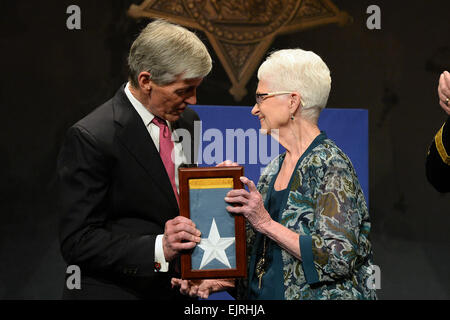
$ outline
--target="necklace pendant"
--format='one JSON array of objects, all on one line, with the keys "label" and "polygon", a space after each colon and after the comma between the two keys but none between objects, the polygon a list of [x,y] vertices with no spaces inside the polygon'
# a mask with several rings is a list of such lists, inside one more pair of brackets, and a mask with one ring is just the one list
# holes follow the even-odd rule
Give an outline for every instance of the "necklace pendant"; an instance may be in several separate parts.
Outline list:
[{"label": "necklace pendant", "polygon": [[264,267],[265,261],[264,257],[261,257],[258,262],[256,266],[256,272],[258,276],[263,272],[264,272]]},{"label": "necklace pendant", "polygon": [[261,257],[258,262],[256,266],[256,275],[259,280],[258,283],[258,289],[261,289],[261,286],[262,278],[265,273],[264,267],[265,263],[265,261],[264,257]]}]

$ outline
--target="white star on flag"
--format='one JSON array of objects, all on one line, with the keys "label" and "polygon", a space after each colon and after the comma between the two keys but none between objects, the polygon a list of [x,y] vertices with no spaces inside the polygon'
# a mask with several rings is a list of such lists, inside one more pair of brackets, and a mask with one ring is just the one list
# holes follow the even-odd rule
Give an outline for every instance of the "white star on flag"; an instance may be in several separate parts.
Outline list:
[{"label": "white star on flag", "polygon": [[231,237],[221,238],[216,225],[215,219],[213,218],[208,238],[202,238],[198,246],[205,251],[204,252],[201,263],[200,268],[201,269],[210,262],[215,259],[216,259],[230,268],[231,266],[227,257],[225,251],[235,240],[235,237]]}]

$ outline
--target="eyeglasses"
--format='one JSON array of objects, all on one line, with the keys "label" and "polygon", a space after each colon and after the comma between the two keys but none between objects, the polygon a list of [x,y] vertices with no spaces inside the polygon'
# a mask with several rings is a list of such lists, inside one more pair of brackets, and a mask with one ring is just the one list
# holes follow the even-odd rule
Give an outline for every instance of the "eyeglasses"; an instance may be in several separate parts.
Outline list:
[{"label": "eyeglasses", "polygon": [[263,102],[265,98],[272,96],[282,95],[286,94],[290,94],[293,92],[283,91],[278,91],[280,92],[264,93],[256,93],[255,96],[256,103],[259,105]]}]

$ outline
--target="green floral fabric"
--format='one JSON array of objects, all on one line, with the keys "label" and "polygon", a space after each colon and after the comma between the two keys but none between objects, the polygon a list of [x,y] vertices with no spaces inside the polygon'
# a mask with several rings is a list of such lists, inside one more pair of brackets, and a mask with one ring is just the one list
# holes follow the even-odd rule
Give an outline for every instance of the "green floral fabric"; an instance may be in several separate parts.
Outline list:
[{"label": "green floral fabric", "polygon": [[[369,239],[370,223],[368,211],[362,190],[350,160],[323,132],[313,143],[299,161],[289,184],[289,195],[285,204],[282,208],[281,224],[300,234],[300,248],[302,259],[299,260],[286,251],[282,250],[285,299],[293,300],[316,299],[377,299],[373,286],[372,247]],[[282,154],[271,162],[264,170],[257,187],[265,200],[273,179],[277,174],[285,154]],[[255,231],[247,225],[247,237],[248,253],[250,253],[255,240]],[[250,256],[249,261],[249,274],[252,265]]]}]

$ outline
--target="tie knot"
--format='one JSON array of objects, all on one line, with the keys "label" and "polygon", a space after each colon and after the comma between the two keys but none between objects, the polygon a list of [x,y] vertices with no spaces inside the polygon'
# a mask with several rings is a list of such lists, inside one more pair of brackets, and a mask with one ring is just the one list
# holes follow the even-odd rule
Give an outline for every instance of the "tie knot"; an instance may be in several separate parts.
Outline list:
[{"label": "tie knot", "polygon": [[168,127],[167,126],[167,125],[166,121],[160,118],[155,116],[152,121],[152,123],[154,123],[156,125],[160,128]]},{"label": "tie knot", "polygon": [[158,117],[154,117],[152,121],[152,123],[153,123],[159,127],[160,131],[160,139],[162,138],[167,140],[171,140],[171,134],[168,126],[166,121]]}]

